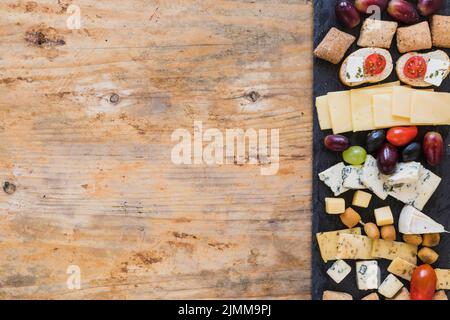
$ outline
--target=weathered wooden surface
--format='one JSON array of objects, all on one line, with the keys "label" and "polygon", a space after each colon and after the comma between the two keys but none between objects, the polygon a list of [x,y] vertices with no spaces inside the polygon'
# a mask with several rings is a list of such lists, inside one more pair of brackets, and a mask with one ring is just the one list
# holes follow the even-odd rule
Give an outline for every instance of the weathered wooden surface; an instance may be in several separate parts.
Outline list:
[{"label": "weathered wooden surface", "polygon": [[[2,1],[0,5],[0,180],[13,182],[18,188],[12,195],[0,193],[0,298],[66,299],[251,298],[310,298],[311,106],[311,64],[312,6],[310,1],[298,0],[221,1],[217,0],[112,0],[106,1],[76,0]],[[178,128],[192,129],[194,120],[203,121],[203,126],[223,130],[227,128],[280,128],[280,170],[276,176],[262,176],[255,165],[177,166],[171,163],[171,133]],[[81,267],[82,289],[68,290],[66,269],[70,264]],[[81,7],[81,30],[68,30],[66,8],[71,4]],[[119,102],[110,99],[113,94],[119,95]]]}]

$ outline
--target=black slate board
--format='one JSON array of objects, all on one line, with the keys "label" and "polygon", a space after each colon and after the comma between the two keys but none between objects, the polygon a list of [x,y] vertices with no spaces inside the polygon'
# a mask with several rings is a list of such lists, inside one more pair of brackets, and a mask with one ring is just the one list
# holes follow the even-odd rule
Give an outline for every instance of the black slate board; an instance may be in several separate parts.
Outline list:
[{"label": "black slate board", "polygon": [[[323,140],[326,135],[331,134],[331,130],[324,131],[320,130],[314,104],[313,103],[314,113],[313,182],[313,221],[312,262],[312,298],[316,300],[321,299],[323,291],[332,290],[346,292],[352,295],[354,299],[360,299],[374,291],[359,291],[356,285],[355,261],[347,261],[352,267],[352,272],[342,283],[337,284],[325,273],[333,262],[324,263],[321,257],[315,235],[318,232],[330,231],[347,228],[340,222],[339,216],[326,215],[324,208],[324,198],[333,196],[330,190],[318,178],[318,173],[341,161],[341,155],[332,153],[326,150],[323,145]],[[447,146],[446,156],[442,164],[436,168],[427,167],[443,179],[438,189],[423,211],[437,221],[450,229],[450,147]],[[359,36],[360,26],[352,30],[347,29],[336,21],[334,7],[336,1],[322,0],[315,0],[314,5],[314,48],[319,44],[330,28],[334,26],[341,30]],[[314,99],[329,92],[349,89],[340,83],[338,76],[339,67],[314,57]],[[390,205],[397,223],[399,214],[404,205],[400,202],[390,197],[385,202],[374,196],[369,209],[357,209],[364,221],[374,221],[373,208]],[[434,266],[441,268],[450,268],[450,234],[443,234],[440,245],[436,249],[441,256]],[[450,144],[449,127],[443,126],[436,127],[420,127],[420,135],[417,140],[421,141],[426,132],[432,130],[440,132],[444,137],[446,145]],[[367,132],[346,134],[350,139],[353,145],[364,145]],[[379,263],[382,271],[382,280],[388,275],[387,268],[390,261],[382,259]],[[437,91],[450,92],[450,77],[448,77]],[[395,62],[400,55],[396,47],[395,37],[390,51]],[[351,203],[354,191],[348,191],[343,195],[347,203]],[[450,0],[447,0],[445,9],[439,13],[445,15],[450,15]],[[384,82],[398,81],[395,71]],[[356,43],[348,50],[347,55],[358,49]],[[384,12],[382,20],[393,20]],[[405,286],[409,289],[409,281],[404,281]],[[397,234],[397,240],[401,240],[401,235]],[[449,55],[450,50],[445,50]],[[421,164],[425,164],[423,158]]]}]

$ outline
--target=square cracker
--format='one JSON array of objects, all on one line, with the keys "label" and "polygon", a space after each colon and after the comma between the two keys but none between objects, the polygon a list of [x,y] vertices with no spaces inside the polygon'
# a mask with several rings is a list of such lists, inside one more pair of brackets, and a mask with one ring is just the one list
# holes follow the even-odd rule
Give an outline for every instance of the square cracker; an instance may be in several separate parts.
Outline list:
[{"label": "square cracker", "polygon": [[396,32],[398,26],[398,22],[385,21],[377,20],[369,18],[364,21],[361,31],[360,37],[357,44],[361,47],[374,47],[381,48],[390,49],[393,38]]},{"label": "square cracker", "polygon": [[322,41],[314,51],[314,55],[319,58],[323,59],[330,62],[334,64],[338,64],[343,58],[345,54],[350,47],[356,39],[354,36],[341,31],[333,27],[329,31]]},{"label": "square cracker", "polygon": [[419,23],[411,26],[398,28],[397,33],[397,46],[400,53],[404,53],[413,51],[417,51],[432,48],[432,42],[431,33],[428,22],[426,21]]},{"label": "square cracker", "polygon": [[434,15],[431,20],[431,28],[433,45],[437,47],[450,48],[450,16]]}]

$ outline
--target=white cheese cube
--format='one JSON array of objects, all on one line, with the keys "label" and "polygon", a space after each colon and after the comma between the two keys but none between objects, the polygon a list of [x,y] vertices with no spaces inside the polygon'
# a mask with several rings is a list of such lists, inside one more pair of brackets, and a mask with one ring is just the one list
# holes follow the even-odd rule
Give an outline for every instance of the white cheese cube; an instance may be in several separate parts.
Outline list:
[{"label": "white cheese cube", "polygon": [[366,189],[366,186],[362,183],[361,179],[363,166],[346,166],[343,170],[343,185],[345,188],[352,189]]},{"label": "white cheese cube", "polygon": [[342,172],[345,167],[345,163],[341,162],[320,173],[319,175],[319,179],[325,183],[331,189],[335,196],[338,196],[345,192],[350,190],[344,187],[343,186],[343,176]]},{"label": "white cheese cube", "polygon": [[363,169],[361,180],[365,186],[379,197],[380,199],[385,200],[388,195],[388,190],[386,187],[386,182],[388,177],[382,174],[379,170],[377,165],[377,161],[372,155],[367,155],[367,157]]},{"label": "white cheese cube", "polygon": [[345,278],[351,271],[351,267],[343,260],[338,260],[327,270],[327,274],[338,284],[342,282]]},{"label": "white cheese cube", "polygon": [[351,83],[355,82],[359,82],[363,81],[364,77],[364,58],[362,57],[354,57],[350,56],[348,60],[346,68],[346,72],[345,77],[347,82]]},{"label": "white cheese cube", "polygon": [[369,205],[372,198],[372,195],[369,193],[362,191],[357,191],[356,193],[355,191],[354,197],[352,203],[355,206],[364,208],[368,208]]},{"label": "white cheese cube", "polygon": [[341,198],[325,198],[326,210],[327,213],[330,214],[341,214],[345,212],[345,200]]},{"label": "white cheese cube", "polygon": [[381,276],[380,269],[378,265],[377,261],[360,261],[356,263],[357,280],[358,290],[365,290],[378,289],[380,285],[381,280]]},{"label": "white cheese cube", "polygon": [[427,64],[427,70],[425,76],[424,81],[439,87],[441,85],[445,75],[450,67],[450,63],[447,61],[435,59],[430,59]]},{"label": "white cheese cube", "polygon": [[403,283],[397,278],[393,275],[389,274],[385,280],[383,282],[378,289],[378,292],[382,295],[387,298],[393,298],[400,290],[403,286]]},{"label": "white cheese cube", "polygon": [[375,217],[377,225],[379,226],[392,225],[394,222],[394,218],[391,210],[389,206],[384,207],[380,208],[374,210]]}]

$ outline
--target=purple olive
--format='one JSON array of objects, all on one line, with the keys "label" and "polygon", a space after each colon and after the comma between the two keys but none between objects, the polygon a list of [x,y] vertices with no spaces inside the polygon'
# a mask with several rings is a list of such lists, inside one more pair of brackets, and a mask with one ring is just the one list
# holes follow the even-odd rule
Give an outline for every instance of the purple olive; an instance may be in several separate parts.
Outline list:
[{"label": "purple olive", "polygon": [[419,15],[416,9],[413,4],[407,1],[403,0],[390,0],[387,11],[391,17],[400,22],[407,24],[414,24],[419,22]]},{"label": "purple olive", "polygon": [[388,4],[388,0],[356,0],[355,2],[355,6],[358,11],[364,14],[368,13],[372,13],[367,11],[370,6],[377,6],[379,7],[381,12],[385,10],[386,9]]},{"label": "purple olive", "polygon": [[386,143],[378,152],[377,161],[378,167],[381,173],[387,175],[393,174],[395,172],[397,164],[399,159],[399,155],[397,149],[392,145],[388,143]]},{"label": "purple olive", "polygon": [[340,135],[329,135],[325,137],[324,142],[325,147],[329,150],[332,151],[336,152],[340,152],[344,151],[349,148],[350,144],[349,140],[347,137]]},{"label": "purple olive", "polygon": [[417,6],[419,13],[424,16],[428,16],[433,14],[439,10],[443,8],[444,2],[443,0],[419,0]]},{"label": "purple olive", "polygon": [[352,3],[348,1],[342,0],[344,1],[338,1],[335,8],[335,11],[337,19],[348,28],[353,28],[360,24],[361,20],[361,19],[360,15]]}]

